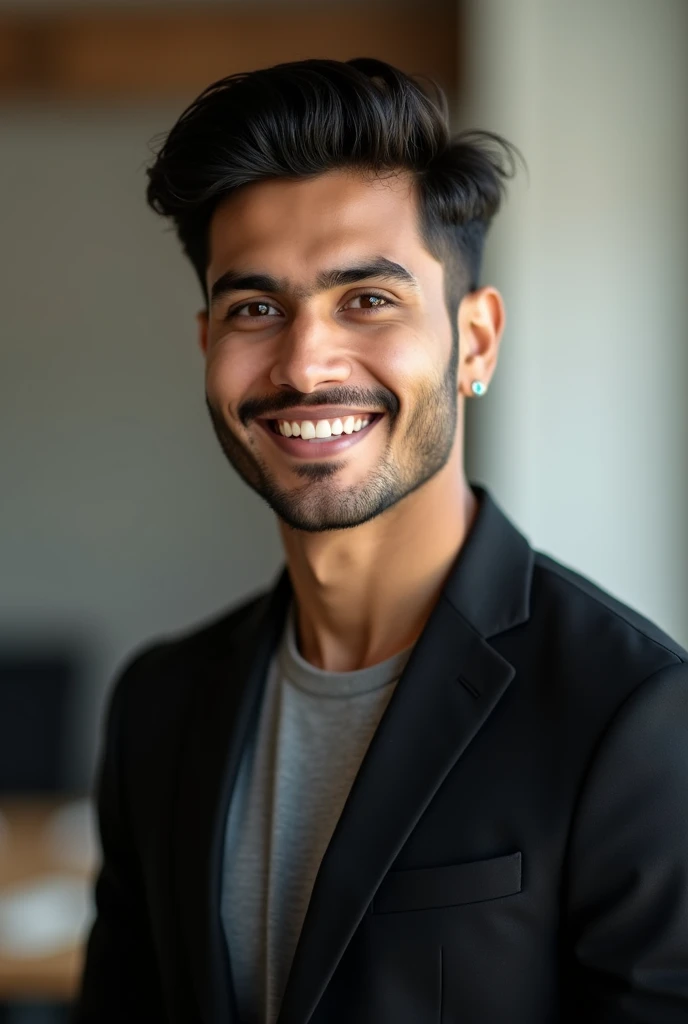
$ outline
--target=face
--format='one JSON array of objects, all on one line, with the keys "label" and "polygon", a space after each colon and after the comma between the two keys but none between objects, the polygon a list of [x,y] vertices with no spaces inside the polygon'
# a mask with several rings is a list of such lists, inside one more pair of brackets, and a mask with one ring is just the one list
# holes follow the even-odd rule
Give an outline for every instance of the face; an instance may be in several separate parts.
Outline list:
[{"label": "face", "polygon": [[336,171],[305,181],[271,181],[243,187],[216,209],[210,226],[208,271],[209,313],[200,315],[201,345],[206,355],[206,398],[214,429],[229,462],[285,523],[298,530],[319,531],[354,527],[379,515],[427,482],[448,462],[456,437],[458,345],[446,304],[443,266],[422,246],[414,189],[406,176],[396,175],[380,180],[349,171]]}]

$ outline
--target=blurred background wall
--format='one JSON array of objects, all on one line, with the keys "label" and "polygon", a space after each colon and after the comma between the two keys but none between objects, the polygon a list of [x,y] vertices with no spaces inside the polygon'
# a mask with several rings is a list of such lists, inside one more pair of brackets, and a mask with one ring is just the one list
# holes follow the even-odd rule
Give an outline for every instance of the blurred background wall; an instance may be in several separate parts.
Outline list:
[{"label": "blurred background wall", "polygon": [[75,785],[82,786],[90,774],[98,738],[96,725],[105,688],[122,657],[148,637],[188,625],[267,581],[278,561],[277,538],[270,513],[230,471],[210,431],[203,399],[203,360],[196,345],[194,314],[201,302],[200,292],[172,237],[144,206],[144,167],[150,136],[171,124],[177,108],[154,110],[25,110],[0,114],[3,158],[0,164],[3,227],[0,416],[2,423],[2,529],[0,533],[0,623],[3,634],[43,646],[67,633],[82,656],[70,770]]},{"label": "blurred background wall", "polygon": [[688,643],[688,117],[688,4],[683,0],[517,0],[478,0],[466,6],[464,87],[459,97],[459,119],[502,131],[522,148],[531,173],[519,179],[488,243],[485,275],[504,291],[509,319],[496,378],[486,401],[470,404],[470,468],[487,479],[536,544],[581,570]]},{"label": "blurred background wall", "polygon": [[[80,695],[72,725],[68,772],[76,789],[91,782],[104,695],[118,666],[132,649],[154,636],[189,626],[269,582],[281,560],[272,514],[229,471],[205,418],[202,360],[196,346],[194,316],[201,296],[173,236],[143,203],[150,138],[167,129],[192,95],[134,88],[110,97],[102,86],[103,62],[92,61],[92,96],[71,92],[67,74],[56,94],[5,89],[0,107],[0,338],[1,527],[0,532],[0,643],[37,645],[68,641],[80,650]],[[499,368],[487,398],[470,404],[468,465],[472,477],[485,483],[535,543],[587,573],[688,643],[688,445],[686,309],[688,158],[685,65],[688,11],[686,0],[474,0],[453,8],[451,46],[456,55],[455,79],[448,83],[457,125],[501,130],[522,149],[530,170],[515,186],[489,241],[485,278],[503,289],[510,315]],[[373,23],[375,4],[347,15],[349,53],[308,52],[310,56],[378,55],[401,12],[421,5],[382,3],[380,20]],[[228,33],[228,65],[245,44]],[[0,4],[7,18],[35,5]],[[433,73],[420,49],[415,70]],[[219,0],[224,13],[247,8]],[[54,0],[37,11],[62,7]]]}]

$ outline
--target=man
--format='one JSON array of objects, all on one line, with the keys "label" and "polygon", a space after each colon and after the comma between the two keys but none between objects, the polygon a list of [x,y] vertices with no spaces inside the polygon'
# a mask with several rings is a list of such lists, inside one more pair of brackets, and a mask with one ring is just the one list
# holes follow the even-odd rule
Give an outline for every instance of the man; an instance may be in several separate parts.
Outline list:
[{"label": "man", "polygon": [[173,221],[207,300],[198,320],[210,419],[229,462],[278,515],[287,566],[273,590],[189,634],[154,644],[134,659],[120,678],[111,703],[99,793],[103,864],[76,1021],[274,1024],[550,1024],[555,1021],[664,1024],[688,1020],[688,653],[644,618],[529,545],[486,490],[465,480],[462,451],[465,399],[484,394],[493,375],[505,319],[501,295],[478,279],[484,236],[514,165],[513,148],[486,132],[450,136],[442,97],[378,60],[308,61],[228,78],[207,89],[175,124],[149,172],[149,203]]}]

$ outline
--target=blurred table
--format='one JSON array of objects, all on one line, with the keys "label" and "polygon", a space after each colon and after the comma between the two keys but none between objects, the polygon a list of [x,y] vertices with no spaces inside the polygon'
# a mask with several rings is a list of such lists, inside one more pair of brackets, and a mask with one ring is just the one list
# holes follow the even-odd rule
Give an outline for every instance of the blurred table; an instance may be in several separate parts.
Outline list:
[{"label": "blurred table", "polygon": [[[85,820],[90,807],[84,800],[23,798],[0,798],[0,900],[24,887],[57,877],[69,880],[89,881],[95,872],[90,823]],[[46,955],[9,952],[6,945],[0,945],[0,1002],[24,999],[66,1001],[73,997],[78,985],[83,959],[83,934],[80,940],[62,946]]]}]

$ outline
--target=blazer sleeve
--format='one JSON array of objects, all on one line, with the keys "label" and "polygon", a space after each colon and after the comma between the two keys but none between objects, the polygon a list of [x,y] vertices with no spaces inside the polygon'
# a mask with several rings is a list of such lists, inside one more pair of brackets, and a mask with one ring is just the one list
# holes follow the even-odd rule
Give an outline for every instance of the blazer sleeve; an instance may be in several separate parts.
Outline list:
[{"label": "blazer sleeve", "polygon": [[121,760],[125,749],[124,731],[126,695],[134,676],[147,657],[144,652],[125,670],[114,689],[107,714],[104,749],[102,754],[97,789],[98,816],[103,863],[95,886],[96,918],[88,941],[81,989],[70,1017],[72,1024],[162,1024],[165,1020],[157,967],[146,908],[140,870],[127,821],[127,799],[122,786]]},{"label": "blazer sleeve", "polygon": [[570,846],[567,926],[574,963],[573,983],[564,1007],[564,1019],[591,1024],[669,1024],[688,1021],[688,664],[680,662],[659,670],[628,697],[604,735],[587,776],[574,819]]}]

